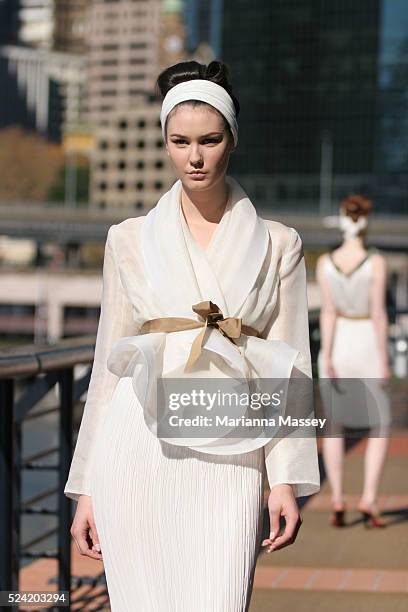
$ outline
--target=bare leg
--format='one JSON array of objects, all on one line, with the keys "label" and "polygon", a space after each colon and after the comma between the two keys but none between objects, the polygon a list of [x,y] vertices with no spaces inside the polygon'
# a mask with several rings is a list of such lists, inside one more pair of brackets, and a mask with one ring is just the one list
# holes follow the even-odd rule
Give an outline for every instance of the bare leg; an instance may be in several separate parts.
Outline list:
[{"label": "bare leg", "polygon": [[335,510],[342,509],[343,503],[343,474],[344,452],[344,436],[338,437],[324,437],[322,451],[325,468],[332,493],[332,503]]},{"label": "bare leg", "polygon": [[364,486],[359,505],[360,509],[370,510],[375,513],[378,513],[377,499],[379,483],[382,475],[385,461],[389,445],[389,436],[387,430],[381,430],[381,434],[377,433],[382,437],[369,437],[367,443],[364,460]]}]

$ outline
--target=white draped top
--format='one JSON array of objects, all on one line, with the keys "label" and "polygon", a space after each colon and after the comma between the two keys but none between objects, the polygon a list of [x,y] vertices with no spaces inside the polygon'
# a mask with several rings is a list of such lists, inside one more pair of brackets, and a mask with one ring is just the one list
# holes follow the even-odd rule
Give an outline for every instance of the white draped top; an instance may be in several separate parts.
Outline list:
[{"label": "white draped top", "polygon": [[347,273],[343,272],[335,263],[331,254],[327,254],[325,260],[325,272],[331,291],[332,297],[337,309],[348,316],[370,316],[370,300],[373,271],[372,260],[372,254],[377,251],[370,249],[362,261],[355,266],[354,269]]},{"label": "white draped top", "polygon": [[[158,306],[148,301],[153,300],[149,278],[144,272],[144,260],[141,245],[141,230],[146,216],[130,218],[109,228],[105,249],[103,268],[103,288],[93,367],[81,424],[64,494],[77,501],[80,494],[90,495],[90,472],[93,442],[98,434],[98,428],[120,377],[112,372],[107,366],[114,345],[120,346],[120,339],[128,337],[137,338],[138,331],[146,317],[143,312],[154,313]],[[263,269],[248,297],[254,302],[249,311],[262,323],[261,338],[273,341],[283,341],[295,349],[293,375],[312,377],[309,337],[306,272],[301,239],[296,230],[279,222],[264,220],[269,231],[272,245],[268,257],[268,268],[273,270],[272,290],[268,298],[267,307],[257,314],[257,296],[262,290],[262,283],[268,273]],[[288,437],[272,440],[264,445],[266,471],[270,487],[282,483],[290,483],[296,497],[319,492],[320,482],[316,438],[310,437]],[[223,242],[220,233],[214,239]],[[216,247],[213,239],[210,246]]]}]

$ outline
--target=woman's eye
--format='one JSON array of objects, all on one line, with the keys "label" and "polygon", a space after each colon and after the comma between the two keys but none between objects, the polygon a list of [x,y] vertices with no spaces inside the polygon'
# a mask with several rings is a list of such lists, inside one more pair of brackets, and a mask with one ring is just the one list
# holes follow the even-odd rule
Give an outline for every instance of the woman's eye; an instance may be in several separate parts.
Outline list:
[{"label": "woman's eye", "polygon": [[[216,143],[220,142],[220,140],[216,138],[209,138],[202,141],[203,144],[210,143]],[[177,139],[173,141],[176,144],[186,144],[186,140],[182,139]]]}]

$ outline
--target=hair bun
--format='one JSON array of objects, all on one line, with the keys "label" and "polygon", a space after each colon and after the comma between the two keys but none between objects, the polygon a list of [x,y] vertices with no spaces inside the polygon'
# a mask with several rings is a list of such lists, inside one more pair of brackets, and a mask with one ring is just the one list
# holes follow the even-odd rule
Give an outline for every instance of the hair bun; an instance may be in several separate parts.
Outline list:
[{"label": "hair bun", "polygon": [[230,88],[228,69],[225,64],[217,60],[212,60],[207,66],[205,72],[205,78],[214,82],[224,87]]},{"label": "hair bun", "polygon": [[360,194],[349,194],[341,203],[341,207],[346,215],[351,217],[355,223],[360,216],[367,216],[371,211],[373,207],[372,201],[366,197]]}]

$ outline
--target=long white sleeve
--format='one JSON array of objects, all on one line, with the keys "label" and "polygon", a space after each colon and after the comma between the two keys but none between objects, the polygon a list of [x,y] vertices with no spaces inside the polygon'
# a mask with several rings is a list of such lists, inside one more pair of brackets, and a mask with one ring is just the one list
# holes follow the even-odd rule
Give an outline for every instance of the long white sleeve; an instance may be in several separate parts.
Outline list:
[{"label": "long white sleeve", "polygon": [[103,284],[100,315],[97,333],[93,365],[86,401],[68,478],[64,490],[65,495],[78,502],[79,494],[90,495],[90,475],[92,446],[97,434],[97,429],[102,420],[119,378],[107,369],[107,359],[113,343],[121,337],[136,333],[136,324],[133,318],[133,307],[125,293],[121,281],[115,256],[114,239],[115,226],[110,226],[105,246],[103,269]]},{"label": "long white sleeve", "polygon": [[[309,336],[307,291],[306,270],[302,242],[298,232],[293,228],[289,228],[291,232],[291,238],[281,260],[279,293],[276,307],[266,330],[265,338],[283,340],[300,351],[294,365],[292,377],[312,379],[312,371]],[[274,439],[264,446],[266,470],[270,488],[278,484],[286,483],[291,484],[295,497],[305,496],[313,494],[320,490],[320,480],[316,436],[300,438],[297,431],[297,437],[291,436]]]}]

